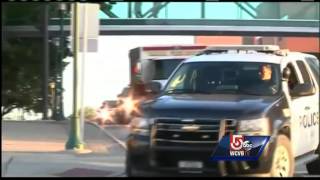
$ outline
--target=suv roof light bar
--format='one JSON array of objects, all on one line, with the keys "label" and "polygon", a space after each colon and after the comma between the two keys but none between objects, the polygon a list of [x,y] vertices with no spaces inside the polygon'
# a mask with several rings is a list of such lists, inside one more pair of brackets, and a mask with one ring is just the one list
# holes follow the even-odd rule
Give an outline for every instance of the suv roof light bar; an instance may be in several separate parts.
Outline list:
[{"label": "suv roof light bar", "polygon": [[264,53],[270,53],[281,56],[287,56],[287,55],[289,52],[289,50],[285,49],[280,49],[278,45],[216,45],[214,46],[210,46],[196,55],[197,56],[205,54],[218,53],[222,53],[227,52],[230,50],[236,50],[237,52],[242,51],[254,51]]},{"label": "suv roof light bar", "polygon": [[276,51],[280,50],[279,46],[275,45],[213,45],[215,46],[210,46],[205,50],[246,50],[263,51]]}]

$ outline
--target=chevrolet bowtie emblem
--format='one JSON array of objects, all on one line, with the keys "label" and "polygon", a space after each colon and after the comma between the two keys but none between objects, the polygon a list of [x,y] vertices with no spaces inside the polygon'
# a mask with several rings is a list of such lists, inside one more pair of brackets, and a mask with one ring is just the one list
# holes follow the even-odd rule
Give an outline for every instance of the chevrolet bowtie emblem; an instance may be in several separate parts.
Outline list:
[{"label": "chevrolet bowtie emblem", "polygon": [[186,125],[184,126],[180,129],[187,131],[197,131],[200,127],[196,125]]}]

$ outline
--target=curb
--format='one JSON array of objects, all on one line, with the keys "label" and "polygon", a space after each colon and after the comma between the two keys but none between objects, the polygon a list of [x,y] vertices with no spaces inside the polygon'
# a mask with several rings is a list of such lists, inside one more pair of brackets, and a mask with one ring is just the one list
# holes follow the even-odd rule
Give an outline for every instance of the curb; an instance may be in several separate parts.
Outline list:
[{"label": "curb", "polygon": [[4,163],[4,166],[1,172],[1,176],[4,177],[5,177],[8,171],[9,167],[9,166],[12,162],[13,160],[13,156],[11,156],[8,161]]},{"label": "curb", "polygon": [[62,123],[67,123],[70,121],[68,120],[62,120],[60,121],[48,119],[49,120],[3,120],[4,123],[55,123],[59,124]]},{"label": "curb", "polygon": [[120,140],[114,136],[106,130],[98,125],[94,123],[90,122],[85,122],[96,127],[106,134],[108,136],[117,143],[124,149],[127,150],[127,147],[124,142]]},{"label": "curb", "polygon": [[114,127],[129,127],[129,125],[125,124],[109,124],[108,126],[108,124],[104,127],[108,127],[106,128],[111,127],[111,128]]},{"label": "curb", "polygon": [[72,150],[65,150],[65,152],[68,152],[76,154],[89,154],[93,153],[93,151],[89,149],[74,149]]}]

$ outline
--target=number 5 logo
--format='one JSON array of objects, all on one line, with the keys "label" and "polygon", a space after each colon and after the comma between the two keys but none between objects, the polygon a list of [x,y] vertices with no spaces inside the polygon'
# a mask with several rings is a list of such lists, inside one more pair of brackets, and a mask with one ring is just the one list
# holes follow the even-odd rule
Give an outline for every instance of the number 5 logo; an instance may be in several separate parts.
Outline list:
[{"label": "number 5 logo", "polygon": [[230,134],[230,150],[234,150],[236,151],[241,150],[243,145],[244,139],[245,138],[241,135],[234,135]]}]

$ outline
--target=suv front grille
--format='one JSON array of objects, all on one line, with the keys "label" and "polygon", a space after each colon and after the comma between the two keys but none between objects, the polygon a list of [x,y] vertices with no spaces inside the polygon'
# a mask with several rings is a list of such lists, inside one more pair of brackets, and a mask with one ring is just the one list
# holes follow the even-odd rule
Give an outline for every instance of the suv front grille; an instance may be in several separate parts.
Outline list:
[{"label": "suv front grille", "polygon": [[[236,127],[236,120],[197,119],[188,120],[184,119],[163,118],[159,118],[154,121],[155,122],[151,128],[151,147],[155,150],[150,152],[152,165],[158,167],[178,167],[178,162],[182,160],[189,161],[202,161],[205,168],[216,169],[217,164],[210,161],[210,157],[219,141],[224,135],[234,131]],[[200,151],[202,153],[196,153]]]},{"label": "suv front grille", "polygon": [[231,132],[235,130],[236,125],[235,120],[227,119],[228,120],[206,119],[195,119],[189,120],[185,119],[163,118],[155,119],[155,122],[151,130],[151,142],[153,147],[162,147],[166,146],[175,147],[181,147],[196,148],[201,151],[201,147],[211,149],[218,143],[222,136]]}]

